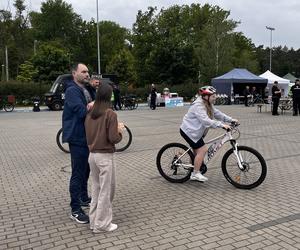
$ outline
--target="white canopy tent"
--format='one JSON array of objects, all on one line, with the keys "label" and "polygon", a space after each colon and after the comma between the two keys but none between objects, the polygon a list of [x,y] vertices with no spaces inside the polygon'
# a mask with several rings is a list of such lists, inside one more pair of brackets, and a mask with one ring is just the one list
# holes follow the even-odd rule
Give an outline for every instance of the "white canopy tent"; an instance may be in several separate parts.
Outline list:
[{"label": "white canopy tent", "polygon": [[283,90],[283,96],[287,96],[288,95],[290,80],[285,79],[278,76],[268,70],[267,71],[260,75],[258,76],[267,79],[268,81],[267,87],[270,89],[269,94],[271,94],[271,91],[274,81],[277,81],[280,88],[281,89]]}]

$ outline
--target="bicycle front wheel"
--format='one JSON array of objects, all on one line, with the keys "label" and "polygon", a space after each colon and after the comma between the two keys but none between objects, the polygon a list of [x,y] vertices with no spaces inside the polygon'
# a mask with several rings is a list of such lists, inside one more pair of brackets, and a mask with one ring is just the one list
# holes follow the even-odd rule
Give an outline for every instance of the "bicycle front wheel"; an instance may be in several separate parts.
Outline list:
[{"label": "bicycle front wheel", "polygon": [[66,153],[70,153],[69,144],[67,143],[63,143],[62,140],[62,133],[63,129],[61,128],[57,133],[56,138],[56,142],[58,146],[62,151]]},{"label": "bicycle front wheel", "polygon": [[129,147],[132,142],[132,134],[129,128],[125,125],[124,124],[125,129],[122,134],[122,139],[119,143],[115,145],[116,149],[116,152],[120,152],[125,150]]},{"label": "bicycle front wheel", "polygon": [[259,152],[252,148],[245,146],[238,146],[238,154],[242,157],[242,162],[243,170],[240,169],[238,165],[238,160],[232,149],[226,152],[222,160],[222,171],[227,181],[237,188],[244,189],[251,189],[256,187],[260,185],[264,180],[266,176],[267,172],[267,166],[265,161],[263,157]]},{"label": "bicycle front wheel", "polygon": [[182,183],[189,180],[191,174],[193,170],[194,154],[190,151],[183,155],[188,149],[188,147],[182,144],[178,143],[171,143],[162,147],[158,153],[156,160],[157,167],[160,174],[167,180],[174,183]]},{"label": "bicycle front wheel", "polygon": [[6,103],[8,104],[4,104],[4,110],[7,112],[12,112],[14,109],[14,105],[10,103]]}]

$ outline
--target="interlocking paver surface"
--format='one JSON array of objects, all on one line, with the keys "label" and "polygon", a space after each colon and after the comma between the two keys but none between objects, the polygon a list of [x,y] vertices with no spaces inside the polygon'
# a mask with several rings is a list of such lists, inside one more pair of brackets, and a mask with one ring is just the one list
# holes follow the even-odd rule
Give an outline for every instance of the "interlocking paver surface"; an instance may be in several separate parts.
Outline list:
[{"label": "interlocking paver surface", "polygon": [[[240,190],[235,188],[225,180],[220,167],[222,155],[229,147],[225,146],[210,163],[207,175],[209,181],[204,184],[189,181],[182,184],[172,184],[163,179],[158,173],[155,160],[158,150],[165,144],[171,142],[183,142],[179,134],[179,125],[188,107],[169,108],[159,108],[153,111],[145,107],[132,111],[118,111],[119,120],[125,122],[130,128],[133,134],[133,143],[126,151],[117,154],[117,190],[113,208],[115,221],[120,227],[114,233],[92,234],[87,225],[78,225],[69,219],[69,198],[68,185],[70,174],[70,157],[58,149],[55,140],[56,134],[61,125],[61,112],[16,112],[10,113],[0,112],[0,249],[273,249],[300,249],[300,149],[300,117],[293,117],[289,111],[278,117],[271,116],[270,112],[256,113],[256,107],[249,108],[238,106],[219,106],[221,110],[240,120],[241,137],[238,143],[252,147],[260,151],[267,161],[268,173],[265,182],[254,190]],[[208,138],[221,134],[223,130],[210,130]]]}]

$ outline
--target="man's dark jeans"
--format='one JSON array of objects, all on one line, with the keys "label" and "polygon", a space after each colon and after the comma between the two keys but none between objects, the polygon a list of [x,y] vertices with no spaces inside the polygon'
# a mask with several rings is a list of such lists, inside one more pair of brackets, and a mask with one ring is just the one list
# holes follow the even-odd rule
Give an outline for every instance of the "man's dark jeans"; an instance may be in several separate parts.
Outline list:
[{"label": "man's dark jeans", "polygon": [[278,110],[279,102],[280,98],[276,97],[272,97],[273,106],[272,109],[272,113],[273,115],[277,115],[278,114]]},{"label": "man's dark jeans", "polygon": [[71,198],[71,202],[70,204],[72,211],[78,211],[81,207],[81,201],[86,201],[88,198],[87,184],[90,170],[88,162],[89,151],[87,146],[82,146],[71,144],[69,144],[70,151],[71,155],[71,165],[72,171],[70,181],[69,189]]},{"label": "man's dark jeans", "polygon": [[300,98],[293,98],[293,109],[294,115],[298,115],[298,112],[300,115]]}]

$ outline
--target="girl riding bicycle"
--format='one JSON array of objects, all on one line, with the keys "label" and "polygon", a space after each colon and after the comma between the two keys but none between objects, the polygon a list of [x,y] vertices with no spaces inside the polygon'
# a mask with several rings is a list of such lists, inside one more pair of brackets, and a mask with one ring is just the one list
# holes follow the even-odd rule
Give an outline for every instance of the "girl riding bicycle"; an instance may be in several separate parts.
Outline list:
[{"label": "girl riding bicycle", "polygon": [[190,180],[194,180],[204,182],[209,179],[200,173],[200,168],[203,163],[204,157],[207,151],[207,147],[204,142],[203,138],[207,133],[209,128],[219,128],[230,129],[230,126],[224,123],[238,122],[238,121],[226,115],[214,107],[214,103],[216,99],[216,89],[211,86],[206,86],[199,88],[198,97],[193,103],[184,117],[182,123],[180,127],[180,134],[193,149],[195,157],[194,162],[194,170],[191,175]]}]

